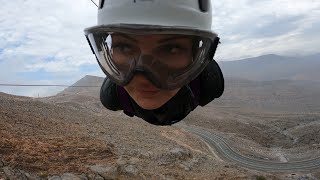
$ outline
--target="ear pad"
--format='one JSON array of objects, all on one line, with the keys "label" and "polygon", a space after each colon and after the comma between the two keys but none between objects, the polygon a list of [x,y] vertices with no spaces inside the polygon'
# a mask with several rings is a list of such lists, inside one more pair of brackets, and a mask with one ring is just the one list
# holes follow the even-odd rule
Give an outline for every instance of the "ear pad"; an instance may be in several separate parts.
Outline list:
[{"label": "ear pad", "polygon": [[200,90],[199,105],[204,106],[213,100],[213,99],[218,98],[223,94],[224,90],[224,78],[221,70],[219,66],[215,60],[212,60],[206,67],[203,71],[199,76],[200,80]]},{"label": "ear pad", "polygon": [[122,105],[121,105],[118,97],[117,86],[116,84],[111,81],[107,76],[106,78],[105,78],[100,90],[100,100],[101,102],[107,109],[115,111],[120,110],[122,110]]}]

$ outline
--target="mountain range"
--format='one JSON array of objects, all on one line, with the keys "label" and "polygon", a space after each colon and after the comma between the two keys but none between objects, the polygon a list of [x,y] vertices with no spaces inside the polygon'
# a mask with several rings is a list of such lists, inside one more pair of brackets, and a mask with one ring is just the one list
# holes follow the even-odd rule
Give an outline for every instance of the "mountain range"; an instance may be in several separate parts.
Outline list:
[{"label": "mountain range", "polygon": [[[236,163],[220,158],[219,153],[212,148],[197,136],[184,130],[183,127],[197,127],[205,129],[220,136],[237,152],[245,157],[274,162],[293,162],[320,157],[320,122],[320,83],[309,73],[317,73],[318,65],[318,59],[305,57],[303,61],[275,55],[268,55],[259,57],[233,62],[219,62],[225,76],[225,91],[223,95],[206,106],[197,108],[193,111],[182,121],[173,126],[165,127],[153,126],[136,117],[128,117],[120,111],[110,111],[103,107],[99,100],[100,86],[105,78],[87,75],[55,96],[40,98],[22,97],[0,93],[0,152],[0,179],[80,179],[112,179],[213,179],[275,179],[315,179],[320,177],[319,168],[307,176],[301,172],[294,171],[282,174],[262,172],[239,167]],[[285,68],[276,72],[276,68],[286,67],[290,64],[298,69]],[[302,79],[296,78],[298,73],[303,77],[313,77]]]},{"label": "mountain range", "polygon": [[[219,62],[225,78],[225,91],[221,98],[214,100],[213,104],[226,107],[252,109],[262,111],[310,112],[320,111],[320,78],[320,54],[317,55],[293,58],[275,55],[266,55],[253,58],[234,61]],[[82,101],[89,95],[99,98],[100,87],[104,78],[89,75],[84,77],[68,88],[58,94],[53,98],[55,102],[65,102],[68,98],[68,102],[75,101]],[[82,95],[82,98],[73,99],[75,94]],[[94,87],[73,88],[73,86],[92,86]],[[97,103],[92,100],[91,103]]]},{"label": "mountain range", "polygon": [[284,80],[306,80],[320,82],[320,70],[320,54],[305,56],[290,57],[271,54],[257,57],[245,59],[234,61],[225,61],[219,62],[223,72],[226,77],[234,77],[246,79],[251,80],[261,81]]}]

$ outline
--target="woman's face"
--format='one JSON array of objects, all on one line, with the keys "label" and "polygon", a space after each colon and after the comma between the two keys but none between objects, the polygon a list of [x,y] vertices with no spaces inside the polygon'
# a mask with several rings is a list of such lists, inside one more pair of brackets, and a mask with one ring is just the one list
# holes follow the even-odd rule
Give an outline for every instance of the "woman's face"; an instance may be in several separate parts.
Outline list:
[{"label": "woman's face", "polygon": [[[182,68],[188,66],[192,60],[192,44],[193,40],[190,36],[176,35],[134,35],[114,34],[112,37],[112,44],[113,58],[116,63],[120,64],[128,59],[131,59],[130,56],[136,56],[136,54],[143,55],[150,55],[163,60],[163,63],[172,68]],[[172,90],[163,90],[158,88],[154,85],[141,73],[136,73],[132,79],[124,88],[139,106],[144,109],[151,110],[159,108],[171,99],[180,89],[180,88]]]}]

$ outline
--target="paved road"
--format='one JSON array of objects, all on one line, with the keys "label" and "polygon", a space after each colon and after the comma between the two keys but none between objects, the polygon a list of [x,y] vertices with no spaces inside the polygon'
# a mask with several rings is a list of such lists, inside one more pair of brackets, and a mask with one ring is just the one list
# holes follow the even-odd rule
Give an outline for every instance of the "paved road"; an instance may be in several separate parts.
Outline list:
[{"label": "paved road", "polygon": [[200,137],[216,150],[220,156],[224,159],[230,160],[240,166],[242,166],[250,169],[254,169],[262,171],[282,172],[287,171],[302,171],[320,169],[320,157],[314,159],[310,159],[301,161],[287,162],[279,162],[257,159],[252,158],[244,156],[236,152],[219,136],[215,134],[206,131],[199,128],[191,127],[183,127],[188,131]]}]

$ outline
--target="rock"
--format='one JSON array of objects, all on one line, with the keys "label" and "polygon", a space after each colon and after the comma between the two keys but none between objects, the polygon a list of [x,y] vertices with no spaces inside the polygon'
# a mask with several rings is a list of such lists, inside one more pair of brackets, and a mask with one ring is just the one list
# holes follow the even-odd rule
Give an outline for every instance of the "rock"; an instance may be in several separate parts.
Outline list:
[{"label": "rock", "polygon": [[316,178],[311,175],[305,175],[297,177],[297,180],[317,180],[317,178]]},{"label": "rock", "polygon": [[78,176],[81,180],[89,180],[88,176],[86,174],[82,174]]},{"label": "rock", "polygon": [[96,175],[93,180],[105,180],[105,178],[101,177],[103,176],[97,175]]},{"label": "rock", "polygon": [[1,168],[5,166],[4,162],[0,160],[0,168]]},{"label": "rock", "polygon": [[156,178],[154,179],[165,180],[174,180],[175,178],[161,174],[157,174]]},{"label": "rock", "polygon": [[138,174],[138,170],[136,166],[140,160],[137,158],[132,158],[129,160],[128,161],[128,157],[122,156],[117,160],[117,167],[118,171],[120,171],[123,175],[130,176],[136,176]]},{"label": "rock", "polygon": [[140,158],[144,158],[148,159],[153,157],[153,152],[149,151],[141,151],[138,157]]},{"label": "rock", "polygon": [[71,173],[64,173],[61,177],[62,180],[82,180],[82,179],[75,175]]},{"label": "rock", "polygon": [[28,179],[29,180],[40,180],[41,178],[37,176],[29,174],[29,173],[24,172],[24,173]]},{"label": "rock", "polygon": [[190,165],[186,164],[184,164],[180,163],[179,165],[178,163],[178,166],[186,171],[191,171],[191,169]]},{"label": "rock", "polygon": [[193,167],[194,167],[198,166],[199,162],[199,158],[193,158],[190,160],[186,161],[179,164],[180,167],[186,171],[191,171]]},{"label": "rock", "polygon": [[291,180],[317,180],[319,179],[315,177],[311,174],[298,175],[296,174],[292,174],[284,177],[286,178],[284,179]]},{"label": "rock", "polygon": [[139,163],[141,161],[137,158],[131,158],[128,162],[128,164],[135,165]]},{"label": "rock", "polygon": [[9,167],[4,167],[3,170],[5,174],[8,178],[8,179],[12,180],[11,179],[28,180],[28,178],[24,173],[19,171],[20,170],[15,170]]},{"label": "rock", "polygon": [[[99,176],[99,175],[91,173],[89,174],[87,174],[88,179],[91,180],[96,180],[96,178],[94,177],[98,176]],[[102,178],[101,175],[100,177]]]},{"label": "rock", "polygon": [[104,178],[105,179],[116,179],[118,176],[119,175],[118,168],[114,166],[106,166],[100,165],[96,165],[94,166],[90,166],[90,169],[94,172],[98,174]]},{"label": "rock", "polygon": [[59,176],[53,176],[49,178],[47,179],[49,180],[61,180],[63,179]]},{"label": "rock", "polygon": [[139,149],[132,149],[134,150],[129,150],[131,151],[127,154],[131,156],[136,156],[140,154],[141,152],[141,150]]},{"label": "rock", "polygon": [[165,165],[177,162],[178,161],[182,161],[186,160],[190,158],[192,158],[192,154],[187,150],[186,150],[179,148],[173,148],[175,149],[171,149],[168,153],[162,154],[158,160],[158,164],[161,165]]},{"label": "rock", "polygon": [[128,165],[124,167],[123,166],[122,170],[125,175],[130,176],[137,176],[138,174],[138,170],[136,166],[132,165]]},{"label": "rock", "polygon": [[187,150],[186,150],[179,148],[175,148],[169,151],[172,156],[177,159],[183,160],[187,160],[185,159],[192,157],[192,154]]},{"label": "rock", "polygon": [[118,159],[117,160],[117,165],[122,166],[126,165],[127,164],[127,160],[122,156]]}]

